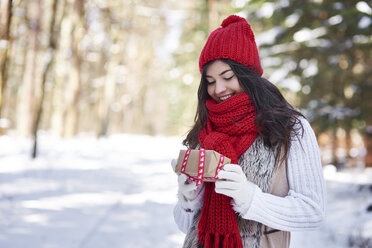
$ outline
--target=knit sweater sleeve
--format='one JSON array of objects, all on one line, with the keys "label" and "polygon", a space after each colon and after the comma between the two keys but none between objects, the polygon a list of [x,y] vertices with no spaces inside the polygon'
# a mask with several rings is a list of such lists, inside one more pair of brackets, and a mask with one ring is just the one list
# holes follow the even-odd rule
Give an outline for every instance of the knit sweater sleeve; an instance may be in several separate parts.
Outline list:
[{"label": "knit sweater sleeve", "polygon": [[321,164],[320,153],[316,138],[312,129],[307,120],[300,118],[304,129],[303,137],[300,133],[298,138],[294,138],[289,151],[287,163],[287,174],[289,186],[289,191],[287,196],[281,197],[262,192],[260,188],[256,185],[250,206],[246,212],[241,215],[243,218],[256,221],[273,228],[285,231],[294,231],[311,230],[320,227],[325,217],[326,197],[326,193]]},{"label": "knit sweater sleeve", "polygon": [[180,192],[178,192],[178,201],[173,210],[174,219],[179,229],[186,234],[188,230],[191,226],[195,213],[202,207],[204,194],[204,187],[200,192],[198,196],[193,200],[192,201],[186,200]]}]

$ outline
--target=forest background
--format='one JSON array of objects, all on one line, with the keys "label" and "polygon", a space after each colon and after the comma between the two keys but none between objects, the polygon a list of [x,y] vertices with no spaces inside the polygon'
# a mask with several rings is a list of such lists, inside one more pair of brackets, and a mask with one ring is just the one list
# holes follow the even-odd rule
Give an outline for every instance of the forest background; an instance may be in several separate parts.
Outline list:
[{"label": "forest background", "polygon": [[323,163],[335,165],[340,168],[349,167],[372,167],[372,1],[304,0],[300,1],[290,0],[269,1],[257,0],[186,0],[182,1],[170,0],[0,0],[0,134],[13,132],[18,136],[28,137],[34,140],[33,156],[37,156],[37,130],[47,130],[54,136],[68,138],[81,133],[93,133],[98,137],[116,133],[129,133],[155,135],[184,136],[193,123],[197,101],[196,94],[200,78],[198,67],[198,57],[210,31],[214,30],[227,15],[236,14],[246,18],[255,32],[265,77],[278,86],[290,103],[301,110],[309,120],[324,151],[322,155]]}]

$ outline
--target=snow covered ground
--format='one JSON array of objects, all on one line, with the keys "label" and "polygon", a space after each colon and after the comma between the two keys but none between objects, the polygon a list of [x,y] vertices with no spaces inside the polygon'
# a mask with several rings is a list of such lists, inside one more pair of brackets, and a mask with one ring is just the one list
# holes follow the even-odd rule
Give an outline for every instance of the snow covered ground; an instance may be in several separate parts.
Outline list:
[{"label": "snow covered ground", "polygon": [[[73,139],[65,140],[54,138],[47,133],[42,133],[39,143],[40,147],[39,157],[34,161],[29,158],[31,144],[29,140],[21,139],[12,135],[0,137],[0,247],[9,248],[78,248],[87,247],[91,248],[180,247],[184,236],[177,228],[173,220],[172,210],[176,200],[177,180],[171,169],[170,160],[178,155],[178,150],[182,148],[180,138],[156,137],[133,135],[114,135],[106,138],[96,139],[90,135],[81,135]],[[355,243],[372,239],[372,212],[366,212],[367,205],[372,204],[372,192],[370,186],[372,182],[372,171],[334,172],[331,167],[326,169],[328,196],[328,212],[326,224],[318,231],[292,233],[292,241],[291,248],[336,247],[372,247],[372,240],[368,246],[352,246],[347,243]],[[357,179],[360,184],[352,183]]]}]

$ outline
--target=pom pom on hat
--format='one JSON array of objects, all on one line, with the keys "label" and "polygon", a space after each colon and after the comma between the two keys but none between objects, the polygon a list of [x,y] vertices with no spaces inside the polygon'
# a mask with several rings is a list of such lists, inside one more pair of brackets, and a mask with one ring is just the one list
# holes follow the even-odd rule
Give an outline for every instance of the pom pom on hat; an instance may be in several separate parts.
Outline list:
[{"label": "pom pom on hat", "polygon": [[263,72],[260,61],[254,35],[251,27],[245,19],[236,15],[231,15],[222,22],[221,27],[213,31],[209,36],[205,45],[204,46],[199,58],[199,69],[201,73],[204,65],[210,61],[218,59],[228,59],[233,60],[246,66],[257,72],[261,76]]},{"label": "pom pom on hat", "polygon": [[223,20],[222,24],[221,22],[221,27],[225,27],[231,23],[238,22],[245,22],[247,21],[243,18],[236,15],[230,15],[230,16]]}]

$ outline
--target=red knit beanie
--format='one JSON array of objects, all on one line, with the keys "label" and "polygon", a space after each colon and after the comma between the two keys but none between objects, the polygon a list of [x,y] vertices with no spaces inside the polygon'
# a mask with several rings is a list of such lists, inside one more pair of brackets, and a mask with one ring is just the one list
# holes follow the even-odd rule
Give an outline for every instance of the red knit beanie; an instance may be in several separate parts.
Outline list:
[{"label": "red knit beanie", "polygon": [[261,76],[263,72],[260,61],[254,35],[250,25],[248,23],[244,18],[235,15],[231,15],[222,22],[221,27],[216,29],[210,34],[206,43],[199,57],[199,68],[201,73],[204,65],[209,61],[223,58],[232,60],[249,67]]}]

